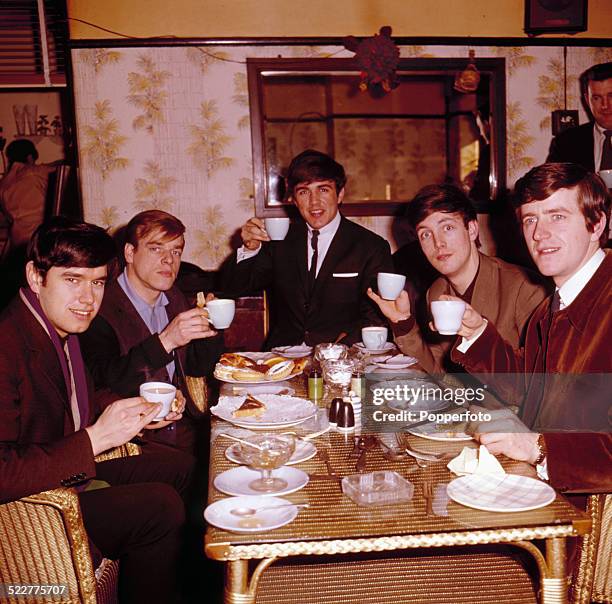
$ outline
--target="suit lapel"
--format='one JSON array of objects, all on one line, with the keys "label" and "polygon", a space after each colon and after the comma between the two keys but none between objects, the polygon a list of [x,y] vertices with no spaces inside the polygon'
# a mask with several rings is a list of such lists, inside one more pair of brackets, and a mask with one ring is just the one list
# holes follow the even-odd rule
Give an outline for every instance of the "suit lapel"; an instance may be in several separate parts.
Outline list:
[{"label": "suit lapel", "polygon": [[299,290],[305,299],[308,295],[308,274],[307,251],[307,228],[304,222],[298,226],[298,231],[295,236],[287,239],[291,248],[290,253],[293,257],[293,263],[298,277]]},{"label": "suit lapel", "polygon": [[[489,302],[491,295],[495,295],[499,290],[499,273],[496,269],[494,264],[485,256],[479,253],[479,268],[477,274],[471,301],[470,305],[477,310],[481,308],[486,308],[490,306]],[[488,319],[494,322],[497,320],[497,316],[487,316]]]}]

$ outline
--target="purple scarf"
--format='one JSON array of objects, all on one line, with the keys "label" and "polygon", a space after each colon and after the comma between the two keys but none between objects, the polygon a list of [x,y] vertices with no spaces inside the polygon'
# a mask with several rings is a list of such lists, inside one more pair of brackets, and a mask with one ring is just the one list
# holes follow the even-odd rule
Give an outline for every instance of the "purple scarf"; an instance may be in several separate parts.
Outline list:
[{"label": "purple scarf", "polygon": [[[79,411],[81,428],[89,426],[90,412],[85,368],[80,348],[78,337],[71,333],[67,339],[67,344],[71,362],[77,402]],[[36,294],[28,286],[20,289],[21,295],[25,298],[33,310],[44,323],[46,327],[60,363],[65,382],[69,404],[72,397],[71,375],[61,339],[53,326],[46,316]]]}]

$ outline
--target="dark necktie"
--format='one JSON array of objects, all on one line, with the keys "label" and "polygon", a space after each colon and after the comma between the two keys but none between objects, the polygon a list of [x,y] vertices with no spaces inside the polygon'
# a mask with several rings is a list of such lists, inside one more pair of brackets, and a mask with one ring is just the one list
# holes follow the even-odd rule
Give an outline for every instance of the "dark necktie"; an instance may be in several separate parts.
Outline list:
[{"label": "dark necktie", "polygon": [[612,169],[612,146],[611,144],[612,130],[605,130],[604,133],[605,138],[603,144],[601,161],[599,171],[605,170]]},{"label": "dark necktie", "polygon": [[313,251],[309,273],[308,277],[309,287],[309,291],[312,292],[314,284],[316,278],[316,274],[318,258],[318,241],[319,231],[313,229],[311,239],[311,246]]},{"label": "dark necktie", "polygon": [[561,301],[559,293],[559,290],[556,290],[552,298],[551,305],[551,313],[555,313],[560,310],[560,305]]}]

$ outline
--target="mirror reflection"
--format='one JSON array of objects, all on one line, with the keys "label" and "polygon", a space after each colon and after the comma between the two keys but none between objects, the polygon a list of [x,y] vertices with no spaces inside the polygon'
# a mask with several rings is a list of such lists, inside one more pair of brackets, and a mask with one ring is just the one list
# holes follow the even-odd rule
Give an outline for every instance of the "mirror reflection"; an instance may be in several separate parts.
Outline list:
[{"label": "mirror reflection", "polygon": [[[437,59],[403,60],[399,74],[400,86],[389,93],[376,96],[359,90],[358,72],[350,69],[352,60],[311,59],[300,62],[311,69],[287,69],[286,60],[278,59],[277,69],[272,69],[273,61],[250,61],[250,94],[257,94],[257,102],[252,102],[252,121],[258,210],[278,208],[286,202],[284,177],[291,158],[307,148],[318,149],[331,155],[344,166],[349,177],[345,197],[345,214],[366,204],[373,214],[392,213],[393,203],[408,200],[423,186],[431,183],[452,182],[461,186],[476,200],[486,203],[497,196],[501,174],[500,165],[503,133],[495,100],[505,92],[499,74],[490,64],[480,69],[480,83],[473,93],[458,92],[454,87],[455,79],[467,61]],[[323,70],[321,62],[343,63],[346,70]],[[417,61],[419,69],[409,68],[409,61]]]}]

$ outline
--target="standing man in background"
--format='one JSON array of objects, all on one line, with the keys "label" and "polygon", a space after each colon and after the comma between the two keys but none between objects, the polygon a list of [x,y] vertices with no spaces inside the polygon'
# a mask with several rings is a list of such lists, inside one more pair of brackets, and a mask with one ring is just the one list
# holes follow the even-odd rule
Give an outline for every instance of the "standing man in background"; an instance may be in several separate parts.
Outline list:
[{"label": "standing man in background", "polygon": [[559,134],[552,140],[547,162],[569,162],[578,164],[593,172],[597,172],[608,169],[612,169],[612,148],[611,144],[612,128],[612,61],[593,66],[580,75],[581,93],[588,112],[593,121],[567,130]]}]

